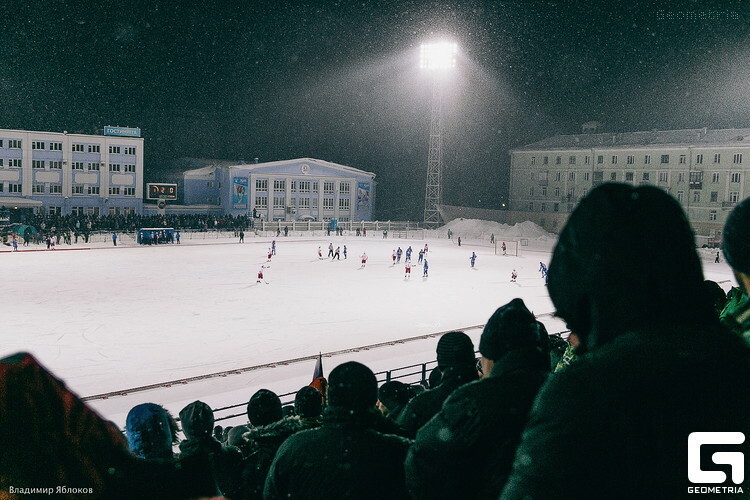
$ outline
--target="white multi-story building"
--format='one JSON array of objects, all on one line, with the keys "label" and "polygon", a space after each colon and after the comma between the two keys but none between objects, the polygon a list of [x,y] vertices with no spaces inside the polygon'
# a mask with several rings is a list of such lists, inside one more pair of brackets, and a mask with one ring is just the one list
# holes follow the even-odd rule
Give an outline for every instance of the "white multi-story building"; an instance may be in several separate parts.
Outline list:
[{"label": "white multi-story building", "polygon": [[142,212],[143,196],[143,140],[140,136],[140,129],[113,127],[105,127],[103,135],[92,135],[0,129],[0,207],[11,208],[31,208],[49,214],[66,215],[71,214],[112,215]]},{"label": "white multi-story building", "polygon": [[683,130],[565,135],[550,137],[511,151],[510,209],[552,231],[558,231],[576,204],[593,187],[606,182],[621,182],[637,185],[652,185],[664,189],[680,202],[698,235],[713,236],[719,234],[732,207],[750,194],[750,129],[733,129],[711,130],[704,128]]}]

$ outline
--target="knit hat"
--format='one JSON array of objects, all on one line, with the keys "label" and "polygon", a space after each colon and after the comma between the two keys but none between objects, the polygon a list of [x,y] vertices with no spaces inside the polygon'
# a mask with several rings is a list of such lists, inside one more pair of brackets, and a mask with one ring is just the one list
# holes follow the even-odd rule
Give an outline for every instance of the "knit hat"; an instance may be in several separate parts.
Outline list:
[{"label": "knit hat", "polygon": [[314,418],[321,415],[323,407],[323,398],[321,393],[316,388],[309,386],[304,386],[296,393],[294,404],[295,413],[301,417],[306,418]]},{"label": "knit hat", "polygon": [[279,397],[272,391],[265,389],[260,389],[252,396],[247,406],[247,413],[250,423],[255,427],[267,425],[281,419],[283,415],[282,412],[282,405]]},{"label": "knit hat", "polygon": [[464,366],[468,365],[473,366],[475,362],[475,357],[474,346],[470,338],[465,333],[458,331],[445,333],[440,339],[436,348],[438,365],[442,369],[449,367]]},{"label": "knit hat", "polygon": [[750,275],[750,198],[747,198],[735,207],[728,217],[724,227],[722,249],[725,259],[733,269]]},{"label": "knit hat", "polygon": [[405,405],[411,398],[411,391],[408,385],[398,381],[390,381],[381,386],[378,391],[378,398],[387,408],[392,409]]},{"label": "knit hat", "polygon": [[210,436],[213,430],[214,418],[212,409],[205,403],[201,401],[195,401],[184,408],[179,412],[179,416],[183,432],[188,439],[193,439],[205,436]]},{"label": "knit hat", "polygon": [[352,410],[364,410],[374,407],[377,400],[377,381],[373,372],[363,364],[356,362],[349,362],[339,365],[331,371],[329,378],[328,397],[329,407],[341,407]]},{"label": "knit hat", "polygon": [[526,347],[538,347],[543,350],[549,351],[549,343],[546,330],[535,318],[525,305],[522,299],[517,298],[497,309],[490,318],[486,324],[480,339],[479,350],[483,357],[492,360],[498,360],[509,351]]},{"label": "knit hat", "polygon": [[126,420],[126,432],[129,448],[135,456],[145,459],[173,458],[172,446],[176,441],[177,425],[170,413],[160,405],[152,403],[145,403],[133,407],[128,414]]}]

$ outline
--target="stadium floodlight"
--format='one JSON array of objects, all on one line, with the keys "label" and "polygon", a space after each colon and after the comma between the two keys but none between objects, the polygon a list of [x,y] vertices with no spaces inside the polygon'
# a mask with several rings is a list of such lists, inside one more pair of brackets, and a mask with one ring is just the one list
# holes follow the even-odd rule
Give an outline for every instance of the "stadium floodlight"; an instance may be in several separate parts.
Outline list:
[{"label": "stadium floodlight", "polygon": [[430,70],[440,70],[451,69],[456,66],[456,56],[458,52],[457,44],[453,42],[442,41],[440,42],[426,43],[421,45],[420,54],[420,68]]}]

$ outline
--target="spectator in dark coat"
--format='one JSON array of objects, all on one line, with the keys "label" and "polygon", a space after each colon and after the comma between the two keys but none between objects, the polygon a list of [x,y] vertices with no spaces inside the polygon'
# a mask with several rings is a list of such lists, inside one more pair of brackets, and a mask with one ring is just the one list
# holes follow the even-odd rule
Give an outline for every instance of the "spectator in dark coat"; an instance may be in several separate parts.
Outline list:
[{"label": "spectator in dark coat", "polygon": [[516,448],[535,397],[550,369],[548,336],[545,328],[526,307],[521,299],[516,299],[496,310],[485,326],[480,341],[481,364],[483,371],[483,379],[458,387],[444,404],[442,410],[419,430],[406,459],[407,484],[414,499],[497,499],[511,469]]},{"label": "spectator in dark coat", "polygon": [[338,366],[330,372],[328,393],[329,405],[325,411],[321,428],[299,432],[286,440],[277,453],[267,477],[264,496],[265,500],[284,499],[407,499],[403,467],[408,441],[397,436],[380,434],[371,428],[373,410],[377,399],[377,381],[372,371],[361,363],[349,362]]},{"label": "spectator in dark coat", "polygon": [[441,383],[435,388],[427,391],[413,398],[404,409],[399,417],[397,422],[406,432],[407,437],[414,437],[417,431],[440,410],[444,402],[456,388],[478,379],[473,341],[464,333],[459,331],[445,333],[440,339],[437,346],[437,362],[442,374]]},{"label": "spectator in dark coat", "polygon": [[399,381],[391,381],[383,384],[378,391],[378,400],[377,405],[382,414],[392,420],[397,421],[399,416],[412,397],[412,392],[409,386]]},{"label": "spectator in dark coat", "polygon": [[172,446],[178,443],[178,425],[168,410],[157,404],[151,403],[145,403],[133,407],[128,414],[126,420],[126,434],[131,452],[137,457],[149,460],[154,459],[170,459],[174,456]]},{"label": "spectator in dark coat", "polygon": [[182,429],[186,439],[179,443],[180,458],[194,457],[203,459],[209,463],[217,486],[222,494],[230,498],[238,498],[241,491],[242,455],[238,448],[230,447],[224,447],[214,438],[213,433],[214,416],[213,411],[206,403],[199,401],[194,401],[181,410],[179,414]]},{"label": "spectator in dark coat", "polygon": [[[748,431],[750,424],[750,358],[740,339],[720,327],[712,305],[703,292],[703,276],[691,229],[679,204],[661,189],[608,183],[592,190],[571,215],[561,233],[551,261],[548,290],[558,313],[578,339],[577,361],[548,379],[537,397],[501,499],[680,498],[688,497],[688,437],[695,431]],[[708,456],[701,463],[715,470]],[[712,486],[737,486],[728,479],[726,483]]]},{"label": "spectator in dark coat", "polygon": [[746,343],[750,346],[750,198],[747,198],[734,208],[727,219],[724,229],[722,247],[725,259],[732,269],[739,288],[734,291],[731,303],[722,314],[722,322],[735,333],[743,337]]}]

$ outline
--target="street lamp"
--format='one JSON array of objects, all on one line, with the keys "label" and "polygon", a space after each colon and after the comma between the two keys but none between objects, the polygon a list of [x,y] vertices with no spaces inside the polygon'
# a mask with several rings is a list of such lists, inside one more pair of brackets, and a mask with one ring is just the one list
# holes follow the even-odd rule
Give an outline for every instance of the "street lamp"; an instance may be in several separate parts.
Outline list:
[{"label": "street lamp", "polygon": [[458,49],[456,43],[445,41],[422,44],[420,50],[420,69],[430,72],[432,79],[432,103],[427,172],[424,217],[424,224],[428,227],[435,227],[441,224],[441,218],[438,208],[442,201],[442,82],[444,74],[455,68]]}]

